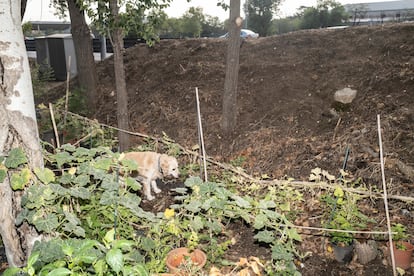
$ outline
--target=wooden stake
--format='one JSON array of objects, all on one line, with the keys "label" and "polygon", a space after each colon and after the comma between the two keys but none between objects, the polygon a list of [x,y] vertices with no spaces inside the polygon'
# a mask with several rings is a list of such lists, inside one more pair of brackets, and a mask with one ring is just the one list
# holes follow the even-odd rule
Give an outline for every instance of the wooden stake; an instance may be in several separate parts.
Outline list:
[{"label": "wooden stake", "polygon": [[200,106],[199,102],[198,87],[195,88],[196,92],[197,111],[198,124],[199,136],[201,145],[200,145],[202,153],[201,152],[202,161],[203,159],[204,177],[204,181],[206,181],[208,180],[207,173],[206,154],[205,148],[204,145],[203,132],[201,118]]},{"label": "wooden stake", "polygon": [[379,144],[380,150],[380,156],[381,170],[383,189],[383,196],[386,215],[388,231],[390,250],[392,263],[393,271],[393,276],[397,276],[397,273],[395,264],[394,247],[393,249],[392,234],[391,225],[388,206],[387,191],[385,176],[384,164],[383,153],[382,141],[381,130],[380,116],[378,113],[377,117],[378,129]]},{"label": "wooden stake", "polygon": [[52,103],[49,103],[49,106],[51,117],[53,127],[56,141],[56,147],[59,148],[60,148],[60,144],[59,133],[58,133],[55,120],[54,115]]}]

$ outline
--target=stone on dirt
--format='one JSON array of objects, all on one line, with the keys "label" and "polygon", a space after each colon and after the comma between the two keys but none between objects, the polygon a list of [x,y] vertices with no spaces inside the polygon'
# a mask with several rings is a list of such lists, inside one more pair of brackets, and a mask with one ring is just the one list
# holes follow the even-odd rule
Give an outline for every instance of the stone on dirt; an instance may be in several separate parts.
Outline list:
[{"label": "stone on dirt", "polygon": [[346,104],[352,103],[352,102],[355,98],[357,94],[357,90],[352,89],[347,87],[348,88],[344,88],[335,92],[334,96],[334,100],[341,103]]}]

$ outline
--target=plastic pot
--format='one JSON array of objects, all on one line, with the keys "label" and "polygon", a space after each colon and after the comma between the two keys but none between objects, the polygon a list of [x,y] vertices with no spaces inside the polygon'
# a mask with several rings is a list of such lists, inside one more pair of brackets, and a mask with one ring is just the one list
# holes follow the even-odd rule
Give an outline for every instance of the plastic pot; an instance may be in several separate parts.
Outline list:
[{"label": "plastic pot", "polygon": [[351,261],[353,257],[353,253],[354,245],[353,243],[349,245],[344,246],[342,245],[331,244],[334,252],[335,259],[339,262],[343,263],[347,263]]}]

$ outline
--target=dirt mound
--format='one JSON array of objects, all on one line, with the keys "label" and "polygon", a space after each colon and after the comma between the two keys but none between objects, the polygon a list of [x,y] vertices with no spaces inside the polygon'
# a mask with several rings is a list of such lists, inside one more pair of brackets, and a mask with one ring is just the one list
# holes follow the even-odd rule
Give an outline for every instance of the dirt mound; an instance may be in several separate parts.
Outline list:
[{"label": "dirt mound", "polygon": [[[380,183],[377,125],[377,114],[381,115],[384,149],[387,160],[387,176],[397,183],[401,193],[410,185],[413,175],[410,170],[414,163],[414,148],[412,127],[414,121],[413,98],[414,84],[414,24],[399,24],[330,30],[312,30],[244,41],[241,46],[240,67],[238,90],[238,103],[239,118],[234,141],[229,142],[220,132],[221,107],[224,83],[226,39],[214,39],[163,40],[151,48],[141,44],[125,52],[125,65],[129,98],[129,110],[131,130],[161,137],[163,131],[180,144],[190,147],[198,143],[196,119],[195,87],[199,89],[204,132],[207,153],[219,160],[229,160],[239,157],[245,157],[243,167],[251,174],[266,173],[275,178],[287,176],[306,180],[312,168],[321,167],[335,174],[343,167],[346,149],[351,150],[345,167],[356,176],[360,176],[374,186]],[[113,60],[109,59],[98,66],[101,95],[97,116],[100,121],[116,125],[114,88]],[[346,87],[357,90],[357,96],[352,104],[345,106],[335,104],[333,97],[335,91]]]},{"label": "dirt mound", "polygon": [[[242,167],[252,175],[266,174],[273,178],[292,177],[306,180],[313,168],[320,167],[336,175],[343,166],[356,177],[360,177],[370,186],[381,186],[377,124],[377,115],[380,115],[383,134],[383,145],[386,163],[386,176],[389,183],[389,193],[413,196],[414,164],[414,136],[413,132],[414,116],[414,23],[303,31],[283,35],[244,41],[241,46],[240,66],[237,101],[239,116],[234,141],[223,137],[220,130],[221,111],[225,69],[226,39],[214,39],[163,40],[151,48],[141,44],[127,50],[124,56],[129,102],[130,130],[160,137],[165,133],[180,144],[189,148],[198,143],[195,89],[199,89],[201,110],[207,153],[218,161],[243,160]],[[391,275],[390,268],[383,265],[383,256],[376,259],[374,263],[364,267],[354,263],[350,265],[339,265],[329,258],[321,257],[319,247],[327,241],[313,235],[301,244],[310,246],[315,255],[304,260],[301,270],[304,275]],[[101,122],[116,126],[116,101],[113,66],[113,59],[109,58],[98,65],[100,85],[99,109],[95,117]],[[270,253],[254,244],[252,230],[236,226],[242,242],[228,254],[235,258],[249,254],[259,256]],[[334,102],[334,92],[344,88],[351,88],[357,91],[357,96],[350,105],[342,105]],[[399,216],[401,208],[412,213],[411,207],[399,202],[393,202],[393,216]],[[169,204],[169,196],[165,194],[158,207],[149,204],[146,208],[163,210]],[[408,229],[414,229],[411,222]]]}]

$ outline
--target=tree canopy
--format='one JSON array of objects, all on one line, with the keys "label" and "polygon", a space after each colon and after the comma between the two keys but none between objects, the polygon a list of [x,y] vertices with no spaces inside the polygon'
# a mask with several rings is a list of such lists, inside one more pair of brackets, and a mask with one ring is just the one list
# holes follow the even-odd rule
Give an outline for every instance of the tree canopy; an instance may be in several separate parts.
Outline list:
[{"label": "tree canopy", "polygon": [[270,35],[271,22],[273,17],[277,12],[279,6],[282,0],[247,0],[244,7],[246,15],[247,24],[248,28],[249,28],[259,33],[260,36],[265,36]]},{"label": "tree canopy", "polygon": [[316,7],[310,7],[302,9],[302,13],[298,14],[302,17],[300,25],[301,29],[323,28],[332,26],[341,25],[347,17],[344,7],[339,3],[333,0],[319,0]]}]

